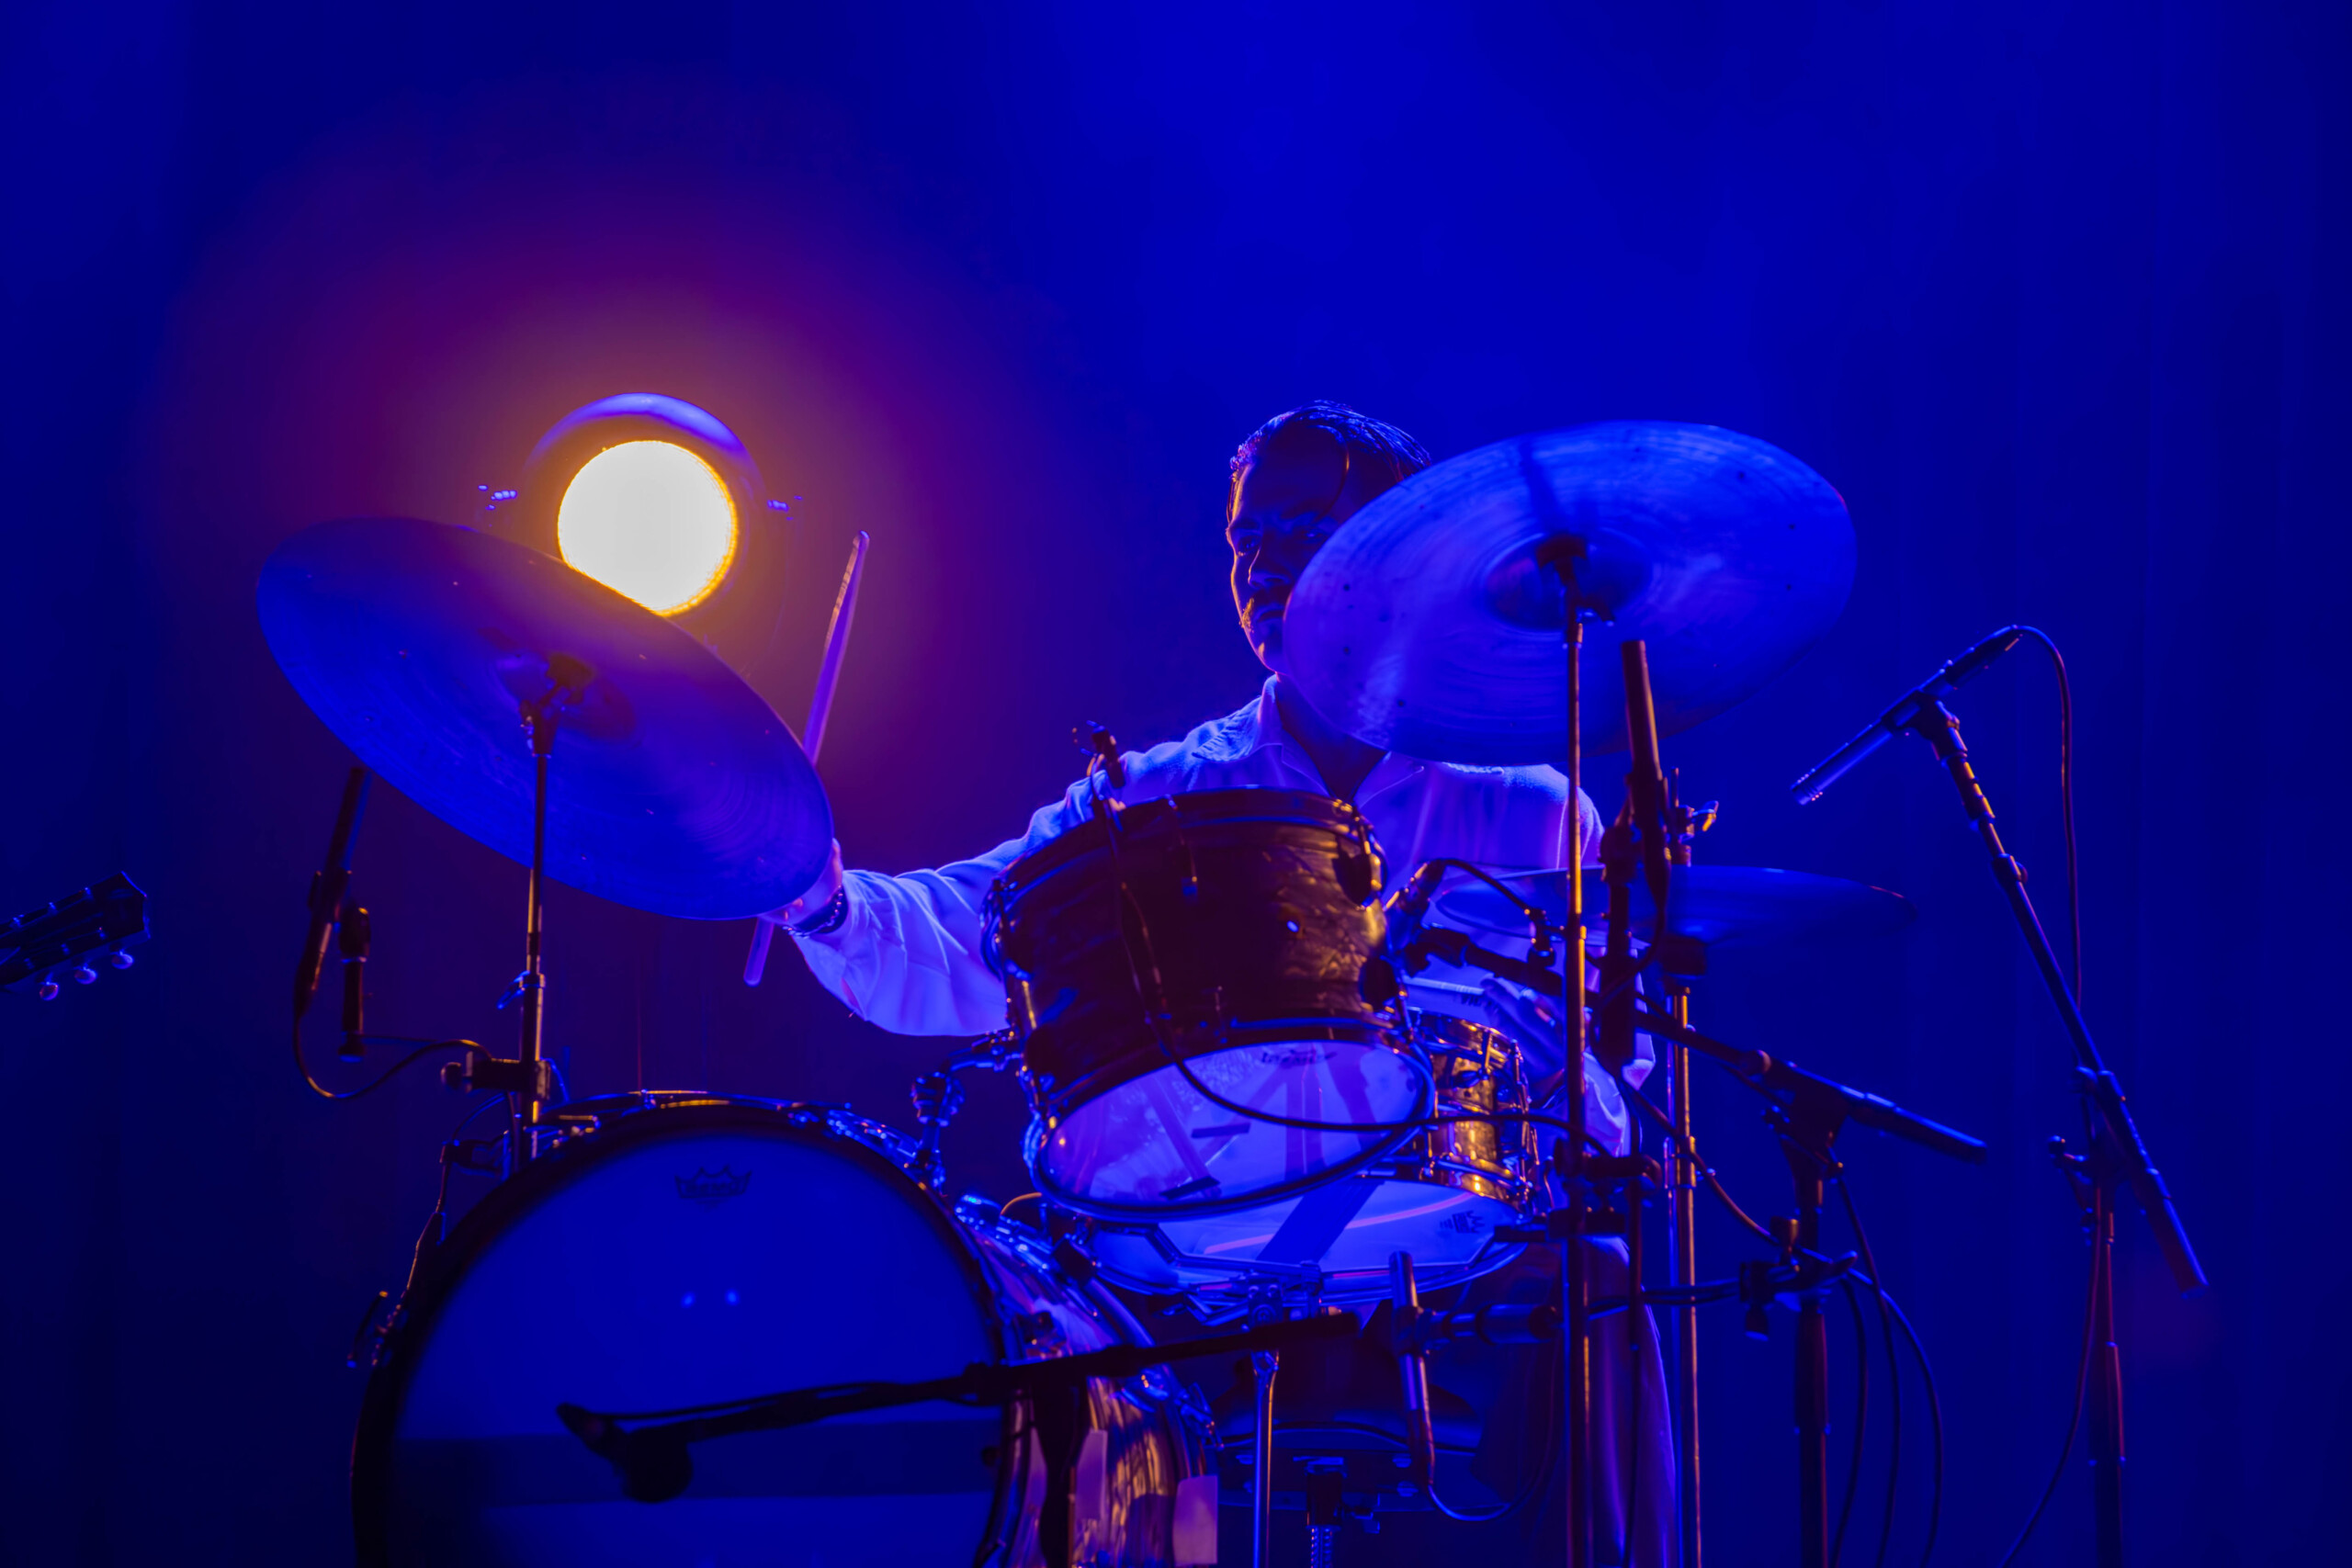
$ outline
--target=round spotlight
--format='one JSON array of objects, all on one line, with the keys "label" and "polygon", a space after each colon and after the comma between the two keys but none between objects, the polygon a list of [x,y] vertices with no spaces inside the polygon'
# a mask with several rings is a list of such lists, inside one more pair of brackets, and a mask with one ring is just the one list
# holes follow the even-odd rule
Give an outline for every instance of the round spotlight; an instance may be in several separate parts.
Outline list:
[{"label": "round spotlight", "polygon": [[719,474],[695,453],[670,442],[644,438],[605,448],[580,468],[562,495],[556,518],[558,548],[565,562],[661,615],[674,615],[700,604],[724,581],[737,553],[741,528],[735,503]]},{"label": "round spotlight", "polygon": [[743,440],[709,411],[668,395],[639,392],[605,397],[566,414],[533,446],[514,489],[479,488],[487,499],[477,524],[528,544],[666,617],[734,662],[756,658],[771,645],[786,602],[787,560],[793,520],[787,502],[772,499]]}]

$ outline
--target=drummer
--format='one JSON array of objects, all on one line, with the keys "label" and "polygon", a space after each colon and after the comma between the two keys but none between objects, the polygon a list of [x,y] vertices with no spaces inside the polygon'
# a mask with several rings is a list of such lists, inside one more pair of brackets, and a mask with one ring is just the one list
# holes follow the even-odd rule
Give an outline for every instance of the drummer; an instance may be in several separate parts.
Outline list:
[{"label": "drummer", "polygon": [[[1416,761],[1359,742],[1318,715],[1285,673],[1283,609],[1306,563],[1350,515],[1431,461],[1421,445],[1401,430],[1337,403],[1317,401],[1276,416],[1244,441],[1232,459],[1226,513],[1232,599],[1243,632],[1269,675],[1255,700],[1174,741],[1125,755],[1124,804],[1193,791],[1260,787],[1310,792],[1353,803],[1374,829],[1393,877],[1430,858],[1464,859],[1499,873],[1556,869],[1593,859],[1600,827],[1589,798],[1571,818],[1566,778],[1552,767],[1491,768]],[[1025,834],[970,859],[897,875],[842,869],[838,843],[827,872],[801,899],[773,916],[793,933],[818,981],[862,1018],[894,1033],[978,1035],[1004,1026],[1004,989],[981,955],[982,904],[992,882],[1017,860],[1089,818],[1093,786],[1081,781],[1034,816]],[[1550,1012],[1526,992],[1487,976],[1431,970],[1416,978],[1412,1002],[1503,1027],[1521,1040],[1536,1080],[1556,1078],[1562,1066]],[[1631,1132],[1616,1086],[1588,1058],[1588,1118],[1594,1140],[1613,1153],[1629,1146]],[[1627,1074],[1637,1085],[1650,1064],[1643,1058]]]},{"label": "drummer", "polygon": [[[1125,804],[1187,792],[1255,787],[1310,792],[1354,803],[1374,829],[1393,877],[1430,858],[1462,859],[1498,873],[1553,870],[1596,860],[1601,828],[1589,798],[1570,811],[1567,780],[1552,767],[1493,768],[1418,761],[1360,743],[1316,712],[1286,673],[1284,609],[1308,559],[1354,513],[1431,461],[1420,445],[1399,429],[1333,402],[1314,402],[1274,417],[1244,441],[1232,459],[1226,513],[1232,599],[1244,636],[1270,674],[1254,700],[1182,738],[1123,758],[1128,783],[1115,794]],[[994,880],[1017,860],[1088,820],[1097,782],[1081,781],[1033,816],[1026,833],[969,860],[896,875],[842,869],[838,843],[826,874],[802,899],[771,916],[792,931],[819,982],[863,1018],[889,1032],[922,1035],[981,1035],[1004,1026],[1005,990],[982,954],[983,903]],[[1597,1522],[1617,1562],[1660,1565],[1675,1557],[1674,1466],[1655,1332],[1629,1346],[1623,1316],[1606,1320],[1596,1337]],[[1555,1015],[1536,996],[1492,976],[1432,969],[1408,980],[1408,1002],[1501,1027],[1520,1041],[1535,1083],[1565,1082]],[[1630,1151],[1633,1134],[1618,1088],[1588,1053],[1584,1076],[1588,1127],[1594,1143],[1611,1154]],[[1598,1242],[1600,1292],[1625,1290],[1622,1244]],[[1487,1286],[1511,1292],[1520,1274],[1543,1275],[1555,1255],[1538,1247]],[[1637,1087],[1651,1063],[1645,1036],[1626,1077]],[[1624,1517],[1619,1506],[1629,1495],[1639,1499],[1637,1517]],[[1534,1368],[1512,1361],[1522,1382]],[[1630,1424],[1645,1437],[1623,1443]]]}]

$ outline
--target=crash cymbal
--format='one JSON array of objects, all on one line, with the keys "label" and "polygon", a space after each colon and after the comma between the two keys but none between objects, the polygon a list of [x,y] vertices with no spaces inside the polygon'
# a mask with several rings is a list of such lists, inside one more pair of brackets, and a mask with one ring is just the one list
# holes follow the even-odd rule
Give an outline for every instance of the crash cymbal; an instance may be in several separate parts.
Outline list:
[{"label": "crash cymbal", "polygon": [[[1899,931],[1916,919],[1916,907],[1900,894],[1846,879],[1761,867],[1702,865],[1672,868],[1668,896],[1671,931],[1717,948],[1770,943],[1851,940]],[[1457,926],[1517,936],[1528,935],[1527,917],[1503,896],[1482,883],[1467,882],[1440,893],[1434,906],[1441,918]],[[1566,919],[1566,873],[1552,871],[1498,878],[1555,923]],[[1585,870],[1584,898],[1589,931],[1596,936],[1605,932],[1610,894],[1599,869]],[[1657,915],[1646,887],[1637,876],[1631,888],[1632,934],[1645,942],[1654,939]]]},{"label": "crash cymbal", "polygon": [[1565,594],[1546,559],[1566,558],[1588,610],[1581,732],[1587,751],[1607,751],[1627,743],[1617,643],[1645,639],[1660,734],[1684,729],[1750,696],[1815,646],[1841,613],[1854,576],[1855,541],[1844,502],[1818,474],[1770,444],[1716,427],[1661,422],[1610,422],[1512,438],[1456,457],[1411,477],[1351,516],[1306,567],[1284,611],[1285,672],[1318,713],[1364,741],[1419,759],[1492,765],[1557,762],[1566,757]]},{"label": "crash cymbal", "polygon": [[534,770],[519,704],[544,697],[558,679],[581,694],[560,711],[551,757],[547,872],[558,881],[641,909],[695,919],[743,918],[784,905],[815,881],[829,854],[832,826],[823,789],[791,730],[741,678],[689,634],[548,555],[472,530],[408,518],[358,518],[322,524],[293,536],[272,556],[262,573],[258,606],[269,648],[303,700],[368,767],[447,823],[518,862],[529,862]]}]

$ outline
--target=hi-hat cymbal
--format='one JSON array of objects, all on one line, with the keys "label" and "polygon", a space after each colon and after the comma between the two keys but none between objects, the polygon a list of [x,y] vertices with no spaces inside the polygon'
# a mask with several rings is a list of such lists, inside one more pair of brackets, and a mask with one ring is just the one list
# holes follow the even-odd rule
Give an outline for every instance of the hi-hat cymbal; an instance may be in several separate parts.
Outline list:
[{"label": "hi-hat cymbal", "polygon": [[[1917,912],[1909,900],[1891,891],[1840,878],[1762,867],[1702,865],[1672,867],[1668,891],[1669,930],[1713,947],[1849,940],[1890,933],[1910,924]],[[1434,906],[1441,916],[1460,926],[1516,936],[1529,934],[1527,917],[1505,897],[1483,883],[1466,882],[1439,894]],[[1566,874],[1554,870],[1498,878],[1555,924],[1566,918]],[[1598,936],[1607,931],[1610,893],[1598,868],[1584,872],[1584,899],[1589,935]],[[1637,877],[1630,887],[1631,934],[1645,942],[1655,940],[1656,911],[1645,885]]]},{"label": "hi-hat cymbal", "polygon": [[258,604],[268,646],[303,700],[367,765],[436,817],[496,851],[528,863],[535,768],[519,710],[559,682],[581,694],[560,710],[551,757],[546,871],[556,880],[635,908],[689,919],[734,919],[780,907],[812,885],[829,856],[832,825],[823,788],[791,730],[741,678],[689,634],[548,555],[471,530],[408,518],[362,518],[319,524],[281,545],[263,570]]},{"label": "hi-hat cymbal", "polygon": [[1842,612],[1854,576],[1855,538],[1843,500],[1818,474],[1772,445],[1716,427],[1662,422],[1611,422],[1512,438],[1451,458],[1408,479],[1354,514],[1306,566],[1283,612],[1286,673],[1319,714],[1365,742],[1423,760],[1493,765],[1557,762],[1566,757],[1565,593],[1547,561],[1563,558],[1589,611],[1580,729],[1585,750],[1602,752],[1627,743],[1617,643],[1645,641],[1660,734],[1680,730],[1741,702],[1804,656]]}]

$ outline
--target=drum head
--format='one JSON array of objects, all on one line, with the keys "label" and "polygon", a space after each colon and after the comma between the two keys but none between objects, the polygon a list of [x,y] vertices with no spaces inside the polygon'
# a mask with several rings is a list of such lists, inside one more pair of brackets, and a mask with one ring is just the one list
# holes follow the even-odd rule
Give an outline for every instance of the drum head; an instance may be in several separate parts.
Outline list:
[{"label": "drum head", "polygon": [[1411,1255],[1422,1287],[1434,1290],[1465,1280],[1507,1263],[1519,1248],[1496,1241],[1497,1229],[1523,1223],[1520,1207],[1505,1199],[1464,1187],[1360,1174],[1283,1201],[1236,1213],[1162,1221],[1156,1228],[1098,1226],[1091,1243],[1104,1277],[1125,1288],[1154,1293],[1185,1292],[1212,1296],[1246,1292],[1248,1280],[1316,1279],[1317,1299],[1329,1304],[1387,1299],[1391,1292],[1389,1258],[1400,1251]]},{"label": "drum head", "polygon": [[938,1378],[1001,1355],[978,1268],[946,1218],[887,1161],[855,1143],[773,1111],[719,1105],[651,1112],[567,1146],[492,1195],[442,1250],[369,1393],[355,1455],[355,1509],[363,1562],[512,1568],[703,1568],[711,1564],[838,1568],[970,1562],[998,1510],[1000,1412],[921,1404],[696,1445],[688,1492],[661,1505],[627,1500],[612,1472],[558,1422],[560,1401],[609,1413],[654,1411],[830,1382]]},{"label": "drum head", "polygon": [[[1233,1048],[1193,1057],[1183,1069],[1170,1065],[1128,1080],[1070,1110],[1047,1131],[1033,1134],[1032,1168],[1043,1191],[1084,1213],[1143,1215],[1225,1208],[1314,1185],[1378,1156],[1408,1134],[1399,1124],[1426,1113],[1430,1080],[1419,1062],[1385,1043],[1306,1039]],[[1299,1127],[1250,1116],[1250,1111],[1318,1126]]]}]

